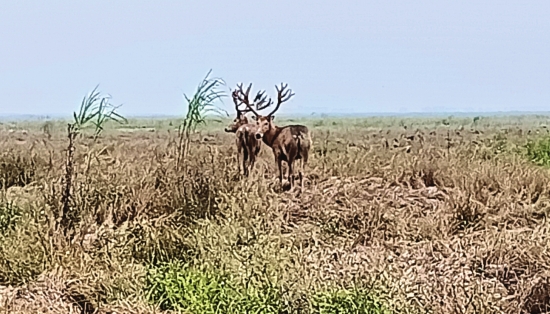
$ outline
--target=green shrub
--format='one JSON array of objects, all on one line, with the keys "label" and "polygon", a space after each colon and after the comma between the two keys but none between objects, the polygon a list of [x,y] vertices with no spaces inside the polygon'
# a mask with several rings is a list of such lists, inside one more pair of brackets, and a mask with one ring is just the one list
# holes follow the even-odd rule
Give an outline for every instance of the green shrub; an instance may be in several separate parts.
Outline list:
[{"label": "green shrub", "polygon": [[550,137],[547,136],[533,141],[529,141],[526,146],[527,153],[527,157],[533,162],[539,165],[544,166],[550,166]]},{"label": "green shrub", "polygon": [[269,283],[256,283],[254,287],[240,285],[229,275],[222,272],[201,270],[178,262],[170,262],[158,267],[150,267],[146,279],[145,291],[149,301],[158,305],[164,310],[174,310],[195,313],[317,313],[321,314],[330,313],[360,313],[385,314],[391,312],[370,293],[362,289],[344,290],[332,290],[313,293],[309,301],[309,307],[305,304],[299,308],[287,308],[293,306],[288,303],[285,307],[279,288]]},{"label": "green shrub", "polygon": [[360,289],[356,289],[352,290],[335,290],[319,292],[314,295],[311,302],[311,313],[327,314],[332,313],[345,314],[350,313],[381,314],[390,313],[390,311],[385,308],[380,301],[376,300],[370,293]]},{"label": "green shrub", "polygon": [[228,275],[221,272],[200,270],[178,262],[174,262],[150,268],[147,275],[145,291],[149,301],[156,303],[164,310],[172,310],[187,311],[191,313],[280,313],[282,306],[279,289],[268,284],[260,287],[246,288],[238,284]]}]

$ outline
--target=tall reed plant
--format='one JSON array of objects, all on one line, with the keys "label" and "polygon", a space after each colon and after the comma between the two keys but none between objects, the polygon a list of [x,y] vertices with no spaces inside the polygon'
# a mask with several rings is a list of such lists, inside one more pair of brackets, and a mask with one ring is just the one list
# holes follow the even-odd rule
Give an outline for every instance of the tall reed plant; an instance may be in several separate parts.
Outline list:
[{"label": "tall reed plant", "polygon": [[202,81],[201,81],[192,97],[188,97],[185,93],[184,96],[187,104],[187,112],[178,130],[178,136],[179,140],[176,166],[176,170],[179,171],[182,161],[187,158],[189,151],[191,134],[194,133],[199,125],[205,125],[207,116],[213,113],[218,114],[228,113],[214,104],[228,95],[220,88],[226,85],[223,79],[215,77],[210,77],[212,70],[209,71]]},{"label": "tall reed plant", "polygon": [[73,188],[74,160],[75,147],[74,142],[83,129],[92,126],[94,130],[94,140],[95,142],[104,129],[105,124],[109,121],[121,123],[128,121],[124,117],[117,112],[121,105],[116,106],[111,103],[111,96],[102,94],[98,89],[98,84],[88,95],[84,96],[79,108],[78,112],[73,112],[73,121],[67,125],[67,130],[68,144],[65,162],[65,175],[63,181],[63,186],[61,200],[61,217],[57,217],[58,224],[57,229],[59,229],[60,225],[66,237],[69,231],[73,229],[75,224],[79,218],[78,212],[71,207],[71,195]]}]

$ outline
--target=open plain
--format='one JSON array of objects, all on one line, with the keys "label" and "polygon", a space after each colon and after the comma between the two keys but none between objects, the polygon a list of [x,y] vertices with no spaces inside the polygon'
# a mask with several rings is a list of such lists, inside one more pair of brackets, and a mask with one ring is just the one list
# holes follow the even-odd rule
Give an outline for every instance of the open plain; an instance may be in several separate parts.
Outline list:
[{"label": "open plain", "polygon": [[[132,119],[122,126],[111,122],[96,140],[85,131],[75,138],[70,208],[61,215],[68,140],[65,122],[3,122],[0,126],[0,312],[9,313],[151,313],[166,311],[197,313],[485,313],[545,313],[550,306],[550,255],[549,248],[550,174],[546,166],[550,160],[550,144],[546,116],[462,117],[276,118],[279,126],[298,122],[307,126],[314,137],[302,191],[299,185],[288,191],[281,190],[272,151],[264,144],[249,178],[239,174],[234,135],[223,131],[229,121],[210,121],[191,135],[188,154],[180,161],[177,156],[178,144],[177,119]],[[59,228],[63,216],[68,217],[71,228]]]}]

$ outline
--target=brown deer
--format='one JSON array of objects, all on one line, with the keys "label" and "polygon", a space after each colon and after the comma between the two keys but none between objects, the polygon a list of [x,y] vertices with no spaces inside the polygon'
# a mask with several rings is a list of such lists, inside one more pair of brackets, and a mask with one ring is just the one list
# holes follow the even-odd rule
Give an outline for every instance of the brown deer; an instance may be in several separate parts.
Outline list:
[{"label": "brown deer", "polygon": [[[261,148],[261,141],[255,137],[257,130],[257,124],[249,124],[246,114],[252,110],[248,109],[242,110],[238,107],[244,102],[250,109],[250,103],[248,97],[252,84],[250,84],[246,92],[242,92],[242,84],[238,85],[239,90],[235,89],[232,93],[233,103],[234,101],[237,116],[229,126],[225,128],[225,132],[234,133],[236,134],[236,142],[238,153],[237,159],[240,165],[242,161],[243,174],[248,177],[249,171],[253,169],[257,157]],[[258,93],[254,100],[254,105],[257,107],[261,107],[266,101],[266,96],[263,95],[263,91]],[[242,97],[239,97],[239,93],[241,93]]]},{"label": "brown deer", "polygon": [[[290,89],[285,91],[288,85],[281,84],[281,88],[275,86],[278,94],[276,107],[269,114],[264,116],[257,113],[249,104],[245,103],[249,109],[255,114],[256,118],[257,127],[255,135],[256,139],[262,139],[265,144],[272,148],[279,173],[279,180],[282,186],[283,181],[282,162],[285,161],[288,166],[288,177],[291,189],[294,184],[294,175],[293,171],[294,161],[301,160],[301,165],[299,171],[300,185],[303,190],[303,172],[308,160],[309,155],[309,151],[312,145],[311,135],[307,127],[303,125],[289,125],[281,127],[277,126],[273,123],[275,113],[279,108],[282,103],[287,101],[294,95]],[[271,99],[266,107],[268,107],[271,103]]]}]

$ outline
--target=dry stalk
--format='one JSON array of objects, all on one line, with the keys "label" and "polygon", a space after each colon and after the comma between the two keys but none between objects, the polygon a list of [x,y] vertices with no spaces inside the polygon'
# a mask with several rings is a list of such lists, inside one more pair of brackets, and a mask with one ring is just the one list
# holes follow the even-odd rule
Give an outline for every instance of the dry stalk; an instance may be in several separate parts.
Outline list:
[{"label": "dry stalk", "polygon": [[74,170],[74,166],[73,162],[74,156],[74,141],[78,133],[78,132],[74,124],[68,124],[67,129],[68,145],[66,154],[65,167],[65,174],[63,182],[63,189],[61,201],[62,205],[62,215],[60,220],[60,224],[56,228],[62,227],[64,235],[67,236],[67,231],[72,229],[74,221],[70,218],[71,214],[71,199],[72,181]]}]

